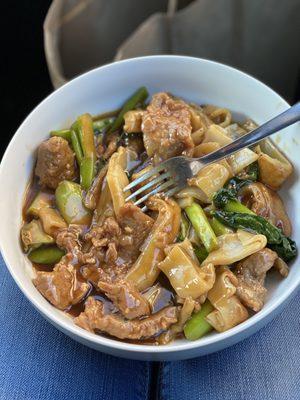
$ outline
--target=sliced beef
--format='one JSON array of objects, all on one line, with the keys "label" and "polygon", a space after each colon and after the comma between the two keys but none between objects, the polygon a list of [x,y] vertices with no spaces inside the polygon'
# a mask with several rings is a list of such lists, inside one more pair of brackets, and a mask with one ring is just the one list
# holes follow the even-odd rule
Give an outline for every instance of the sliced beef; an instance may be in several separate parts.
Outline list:
[{"label": "sliced beef", "polygon": [[131,283],[123,279],[122,279],[112,283],[111,282],[99,281],[98,284],[99,289],[105,293],[105,294],[114,304],[127,319],[132,319],[150,314],[150,307],[148,302]]},{"label": "sliced beef", "polygon": [[71,306],[80,302],[87,294],[90,288],[89,283],[80,282],[78,281],[75,268],[73,265],[66,263],[66,259],[64,257],[54,268],[52,272],[42,272],[38,271],[36,277],[33,281],[34,284],[44,297],[56,307],[62,310],[68,309]]},{"label": "sliced beef", "polygon": [[280,274],[284,278],[288,276],[289,272],[289,268],[285,261],[278,257],[275,261],[274,265],[273,266]]},{"label": "sliced beef", "polygon": [[41,186],[55,189],[62,180],[74,180],[77,176],[77,171],[75,165],[75,156],[68,143],[65,139],[58,137],[52,137],[40,145],[38,150],[37,165],[36,163],[35,173],[39,178]]},{"label": "sliced beef", "polygon": [[56,238],[56,242],[59,247],[66,250],[68,252],[74,252],[74,250],[80,250],[81,248],[81,243],[80,239],[82,238],[83,229],[82,226],[74,224],[70,224],[67,228],[61,229],[58,233]]},{"label": "sliced beef", "polygon": [[236,290],[236,294],[244,305],[257,312],[263,307],[267,290],[264,286],[264,283],[267,271],[271,269],[278,257],[276,253],[268,248],[264,248],[248,257],[237,264],[235,271],[238,280],[238,284]]},{"label": "sliced beef", "polygon": [[169,328],[170,325],[177,322],[177,307],[168,307],[155,314],[143,319],[127,320],[120,316],[115,314],[105,314],[105,311],[103,303],[90,296],[85,303],[85,311],[80,314],[79,317],[75,318],[75,323],[79,326],[91,332],[100,331],[104,332],[112,336],[122,339],[135,339],[133,340],[152,337]]},{"label": "sliced beef", "polygon": [[266,186],[260,182],[256,182],[247,186],[242,190],[241,195],[241,199],[243,203],[247,205],[252,211],[261,216],[265,218],[270,222],[282,230],[285,235],[290,236],[291,234],[291,224],[288,216],[286,212],[285,207],[281,199],[277,193]]},{"label": "sliced beef", "polygon": [[90,253],[95,256],[95,262],[97,261],[101,263],[110,264],[116,264],[118,256],[117,248],[122,231],[119,225],[116,220],[112,217],[107,217],[101,225],[95,224],[91,229],[85,236],[85,240],[90,242],[92,247],[91,248]]},{"label": "sliced beef", "polygon": [[81,271],[82,276],[87,280],[92,283],[95,288],[98,288],[98,283],[101,279],[102,282],[105,281],[111,282],[111,278],[109,274],[103,270],[104,269],[100,267],[95,264],[89,264],[91,265],[86,265],[82,266]]},{"label": "sliced beef", "polygon": [[85,236],[85,240],[89,241],[92,246],[89,253],[84,256],[89,257],[89,254],[95,258],[95,262],[100,262],[100,264],[112,265],[117,268],[124,266],[128,266],[137,259],[140,252],[140,248],[150,231],[154,222],[152,218],[143,213],[138,207],[128,203],[121,207],[120,212],[120,222],[118,223],[114,217],[107,217],[102,224],[95,224]]},{"label": "sliced beef", "polygon": [[119,137],[118,133],[114,133],[107,136],[109,136],[108,138],[104,152],[102,156],[104,160],[108,160],[117,150],[118,147]]},{"label": "sliced beef", "polygon": [[140,252],[140,248],[149,234],[155,221],[151,217],[146,214],[138,207],[132,203],[127,203],[120,208],[119,215],[120,225],[123,231],[123,237],[121,242],[123,257],[135,261],[138,256]]},{"label": "sliced beef", "polygon": [[191,114],[189,106],[181,100],[175,100],[166,93],[159,93],[154,95],[151,102],[142,116],[142,127],[144,143],[148,156],[156,155],[161,159],[165,159],[182,154],[192,155],[194,144],[191,134],[192,130],[191,118]]}]

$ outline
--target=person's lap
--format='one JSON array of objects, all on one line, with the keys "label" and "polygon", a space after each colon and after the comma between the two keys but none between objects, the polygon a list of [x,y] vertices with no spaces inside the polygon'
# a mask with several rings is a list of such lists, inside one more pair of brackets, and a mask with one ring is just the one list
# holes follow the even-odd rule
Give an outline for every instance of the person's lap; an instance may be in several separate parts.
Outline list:
[{"label": "person's lap", "polygon": [[80,399],[111,399],[115,400],[132,399],[142,400],[147,398],[149,387],[149,363],[115,358],[93,350],[74,341],[56,329],[37,312],[23,295],[13,281],[1,258],[0,296],[0,400],[16,400],[39,399],[43,400]]},{"label": "person's lap", "polygon": [[[113,357],[92,350],[72,340],[60,332],[50,324],[33,308],[14,283],[1,258],[0,261],[0,400],[53,399],[128,399],[139,400],[150,398],[150,386],[155,384],[151,379],[151,363],[127,360]],[[300,359],[300,311],[298,306],[300,299],[299,293],[280,316],[255,335],[239,344],[217,353],[188,361],[162,363],[159,370],[158,397],[165,400],[216,399],[262,399],[267,400],[300,399],[300,391],[298,387]]]}]

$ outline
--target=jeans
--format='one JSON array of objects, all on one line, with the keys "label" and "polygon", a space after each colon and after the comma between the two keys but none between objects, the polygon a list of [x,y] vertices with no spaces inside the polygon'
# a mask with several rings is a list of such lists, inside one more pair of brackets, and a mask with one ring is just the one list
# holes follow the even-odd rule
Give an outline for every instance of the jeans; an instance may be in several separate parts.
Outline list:
[{"label": "jeans", "polygon": [[187,361],[160,363],[141,362],[116,358],[92,350],[72,340],[57,330],[42,317],[27,301],[11,278],[1,257],[0,259],[0,400],[63,400],[67,399],[102,400],[141,400],[145,399],[182,400],[217,400],[289,400],[300,399],[300,294],[297,295],[279,317],[252,337],[230,348],[214,354]]}]

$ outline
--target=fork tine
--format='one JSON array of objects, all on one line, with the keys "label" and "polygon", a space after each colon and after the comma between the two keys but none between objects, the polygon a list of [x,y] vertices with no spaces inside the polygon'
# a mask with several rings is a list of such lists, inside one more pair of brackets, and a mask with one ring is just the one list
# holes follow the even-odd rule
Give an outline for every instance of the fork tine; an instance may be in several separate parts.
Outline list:
[{"label": "fork tine", "polygon": [[171,197],[182,189],[181,187],[177,186],[178,187],[173,187],[175,188],[171,189],[165,193],[166,198],[167,197]]},{"label": "fork tine", "polygon": [[141,183],[147,179],[163,170],[165,168],[163,164],[161,164],[157,166],[144,174],[140,177],[136,179],[124,188],[123,191],[125,192],[132,189],[132,188]]},{"label": "fork tine", "polygon": [[174,185],[175,181],[172,179],[170,179],[170,180],[162,184],[154,189],[150,192],[145,195],[134,203],[136,205],[138,205],[142,203],[146,200],[151,196],[158,193],[163,190],[167,188],[172,185]]},{"label": "fork tine", "polygon": [[154,185],[158,183],[171,176],[170,172],[166,172],[166,173],[160,175],[156,178],[152,180],[148,183],[137,190],[133,193],[128,196],[125,200],[126,202],[135,197],[146,190],[150,188]]}]

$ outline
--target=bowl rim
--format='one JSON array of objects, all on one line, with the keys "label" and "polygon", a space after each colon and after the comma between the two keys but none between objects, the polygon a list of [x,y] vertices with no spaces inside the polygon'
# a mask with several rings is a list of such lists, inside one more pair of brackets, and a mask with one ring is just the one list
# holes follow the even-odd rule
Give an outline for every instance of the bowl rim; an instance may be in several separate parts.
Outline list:
[{"label": "bowl rim", "polygon": [[[80,337],[83,341],[95,344],[100,345],[104,348],[111,348],[125,352],[140,353],[146,354],[183,352],[189,350],[200,348],[204,348],[210,345],[219,344],[229,338],[233,338],[247,331],[253,326],[265,319],[290,297],[296,290],[300,282],[300,273],[298,278],[293,280],[285,291],[273,301],[271,305],[266,306],[259,312],[242,323],[231,329],[213,336],[204,337],[196,341],[177,343],[172,343],[165,345],[151,346],[143,344],[135,344],[124,342],[109,338],[89,332],[73,324],[68,324],[58,315],[48,313],[38,298],[33,298],[25,286],[24,287],[14,271],[13,267],[8,261],[6,250],[1,239],[0,241],[0,248],[5,264],[14,280],[24,295],[45,318],[52,321],[56,327],[61,328],[65,333],[69,333],[76,337]],[[15,143],[21,133],[23,128],[30,119],[33,113],[39,112],[39,108],[50,99],[73,83],[104,70],[113,68],[118,65],[123,64],[128,64],[150,60],[176,60],[182,62],[187,62],[207,64],[217,67],[221,70],[228,70],[238,75],[246,77],[250,81],[261,87],[281,101],[284,106],[289,107],[289,103],[276,92],[265,84],[251,75],[238,69],[216,61],[196,57],[177,55],[152,55],[132,58],[109,63],[92,69],[84,73],[77,76],[51,93],[34,108],[24,120],[14,134],[7,147],[1,161],[0,168],[0,181],[5,172],[6,160],[9,154],[13,149]]]}]

